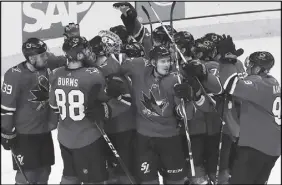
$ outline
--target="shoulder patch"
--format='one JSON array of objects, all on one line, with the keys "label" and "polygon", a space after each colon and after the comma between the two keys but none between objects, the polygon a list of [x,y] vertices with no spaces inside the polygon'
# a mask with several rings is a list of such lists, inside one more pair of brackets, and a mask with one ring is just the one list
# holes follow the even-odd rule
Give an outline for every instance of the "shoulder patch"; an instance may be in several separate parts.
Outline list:
[{"label": "shoulder patch", "polygon": [[86,71],[87,72],[91,73],[89,74],[95,73],[99,73],[99,70],[97,68],[91,67],[93,68],[87,68]]},{"label": "shoulder patch", "polygon": [[147,66],[151,65],[150,61],[144,58],[144,62],[145,66]]},{"label": "shoulder patch", "polygon": [[13,72],[17,72],[21,73],[21,70],[18,65],[16,66],[14,66],[11,71]]}]

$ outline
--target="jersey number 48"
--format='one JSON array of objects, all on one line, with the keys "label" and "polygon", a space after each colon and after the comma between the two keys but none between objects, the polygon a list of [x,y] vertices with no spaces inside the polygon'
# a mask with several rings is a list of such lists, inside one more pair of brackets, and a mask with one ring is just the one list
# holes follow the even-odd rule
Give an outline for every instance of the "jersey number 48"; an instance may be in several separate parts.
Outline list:
[{"label": "jersey number 48", "polygon": [[72,90],[68,93],[67,94],[61,89],[56,89],[55,91],[57,106],[59,107],[60,111],[60,115],[62,120],[63,120],[67,117],[67,113],[68,111],[68,115],[72,120],[76,121],[79,121],[83,119],[85,116],[84,109],[85,111],[84,100],[84,93],[79,90]]}]

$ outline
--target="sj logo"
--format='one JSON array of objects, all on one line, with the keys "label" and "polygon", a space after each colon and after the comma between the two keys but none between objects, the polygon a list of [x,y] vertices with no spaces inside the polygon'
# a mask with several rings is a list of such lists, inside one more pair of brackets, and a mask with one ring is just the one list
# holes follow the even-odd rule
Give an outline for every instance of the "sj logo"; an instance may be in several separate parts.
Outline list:
[{"label": "sj logo", "polygon": [[143,173],[145,174],[150,172],[149,165],[147,162],[143,162],[141,165],[141,171],[145,172]]}]

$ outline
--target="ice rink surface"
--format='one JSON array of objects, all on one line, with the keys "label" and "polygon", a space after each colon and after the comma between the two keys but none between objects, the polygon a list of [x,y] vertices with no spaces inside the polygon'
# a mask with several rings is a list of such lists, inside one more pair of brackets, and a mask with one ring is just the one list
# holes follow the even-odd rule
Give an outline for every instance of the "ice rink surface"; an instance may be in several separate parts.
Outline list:
[{"label": "ice rink surface", "polygon": [[[271,52],[275,58],[275,65],[270,73],[278,80],[281,85],[281,37],[268,37],[270,38],[253,39],[247,40],[243,40],[235,41],[237,48],[242,47],[246,52],[239,58],[243,62],[246,56],[255,51],[264,50]],[[14,176],[15,178],[15,172],[12,168],[12,161],[11,152],[5,150],[1,146],[1,184],[15,184]],[[55,148],[55,158],[56,156],[55,164],[52,168],[52,171],[49,180],[49,184],[59,184],[62,175],[63,163],[61,157],[59,146],[57,140],[57,130],[53,131],[53,136]],[[281,184],[281,155],[275,165],[268,180],[268,184]],[[0,64],[3,65],[5,64]]]}]

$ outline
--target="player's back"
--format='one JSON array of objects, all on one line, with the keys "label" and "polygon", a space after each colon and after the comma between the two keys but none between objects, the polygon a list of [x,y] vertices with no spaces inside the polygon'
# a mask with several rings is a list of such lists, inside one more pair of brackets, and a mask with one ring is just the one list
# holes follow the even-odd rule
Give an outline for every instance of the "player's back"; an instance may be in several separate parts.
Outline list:
[{"label": "player's back", "polygon": [[267,76],[263,77],[257,75],[253,75],[245,78],[245,80],[239,82],[233,94],[243,99],[241,108],[240,119],[240,135],[239,146],[250,146],[265,153],[269,155],[276,156],[281,155],[281,111],[281,91],[280,86],[276,79],[271,76]]},{"label": "player's back", "polygon": [[[50,106],[55,100],[57,106],[60,110],[60,119],[58,129],[58,139],[60,143],[69,148],[80,148],[89,144],[90,144],[100,137],[101,135],[94,125],[86,116],[84,112],[89,102],[89,95],[92,87],[96,84],[97,86],[97,92],[100,92],[100,88],[104,88],[104,79],[100,71],[96,68],[89,68],[69,69],[65,67],[61,67],[53,71],[53,75],[51,79],[51,88],[52,92],[50,96]],[[93,97],[98,95],[98,93],[93,93]]]}]

